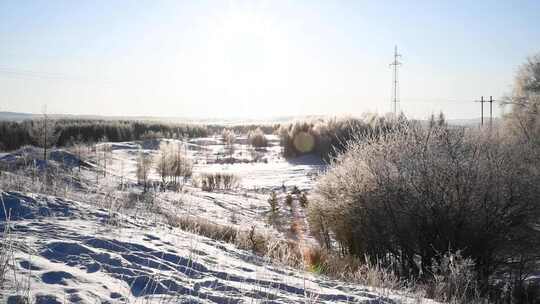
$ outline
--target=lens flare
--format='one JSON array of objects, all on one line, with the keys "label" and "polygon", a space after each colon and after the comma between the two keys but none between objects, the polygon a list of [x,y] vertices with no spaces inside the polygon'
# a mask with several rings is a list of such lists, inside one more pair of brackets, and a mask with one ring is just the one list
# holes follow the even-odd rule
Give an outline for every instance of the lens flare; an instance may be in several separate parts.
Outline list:
[{"label": "lens flare", "polygon": [[302,153],[306,153],[311,152],[314,146],[315,142],[314,137],[310,134],[306,132],[299,132],[295,137],[293,142],[296,149],[298,151]]}]

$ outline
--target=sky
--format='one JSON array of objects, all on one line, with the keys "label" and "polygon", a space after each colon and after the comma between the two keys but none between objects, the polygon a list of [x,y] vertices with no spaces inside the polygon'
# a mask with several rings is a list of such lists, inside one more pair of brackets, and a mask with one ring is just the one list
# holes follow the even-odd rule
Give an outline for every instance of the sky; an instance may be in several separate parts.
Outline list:
[{"label": "sky", "polygon": [[[385,113],[391,111],[392,73],[391,64],[395,45],[402,56],[399,74],[399,109],[409,117],[420,118],[442,111],[452,120],[480,117],[480,104],[473,102],[483,96],[492,96],[497,100],[511,92],[514,75],[526,58],[540,51],[540,1],[361,1],[146,1],[14,1],[0,0],[0,111],[41,113],[46,105],[47,113],[222,118],[265,118],[288,115],[361,115],[365,113]],[[503,111],[495,106],[495,116]]]}]

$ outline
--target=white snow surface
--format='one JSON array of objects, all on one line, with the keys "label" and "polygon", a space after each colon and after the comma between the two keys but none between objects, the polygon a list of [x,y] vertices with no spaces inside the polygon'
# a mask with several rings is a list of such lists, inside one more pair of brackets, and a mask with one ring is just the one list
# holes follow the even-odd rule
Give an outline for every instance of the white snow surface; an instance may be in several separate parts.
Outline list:
[{"label": "white snow surface", "polygon": [[[240,178],[240,186],[245,189],[269,189],[284,186],[289,188],[295,186],[301,189],[310,189],[316,176],[326,169],[326,165],[317,155],[307,155],[287,160],[282,157],[278,139],[274,136],[269,136],[269,146],[263,149],[255,150],[245,143],[247,139],[243,137],[237,137],[232,157],[239,162],[233,163],[222,163],[221,161],[229,156],[219,138],[212,137],[192,139],[186,142],[172,139],[165,139],[158,141],[139,144],[131,142],[117,143],[111,143],[113,157],[112,162],[108,168],[111,173],[124,175],[134,181],[136,174],[136,156],[141,152],[158,156],[160,143],[173,143],[180,144],[184,153],[194,161],[194,176],[204,173],[224,172],[234,174]],[[253,155],[259,155],[260,161],[253,161]],[[159,180],[158,176],[154,173],[151,178]]]},{"label": "white snow surface", "polygon": [[[30,296],[37,303],[222,303],[400,303],[413,300],[395,295],[383,296],[364,287],[326,279],[286,267],[273,265],[247,251],[239,250],[232,245],[209,239],[141,218],[113,213],[87,204],[55,197],[14,192],[2,192],[2,198],[11,217],[12,235],[20,246],[15,255],[18,277],[30,285]],[[3,301],[15,304],[18,297],[11,294],[9,288],[3,291]]]}]

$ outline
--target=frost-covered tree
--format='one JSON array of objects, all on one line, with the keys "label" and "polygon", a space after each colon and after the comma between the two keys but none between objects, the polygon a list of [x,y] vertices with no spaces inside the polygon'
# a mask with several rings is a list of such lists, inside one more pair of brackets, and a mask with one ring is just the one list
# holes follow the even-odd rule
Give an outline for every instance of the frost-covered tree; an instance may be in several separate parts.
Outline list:
[{"label": "frost-covered tree", "polygon": [[510,112],[507,116],[510,126],[528,141],[540,144],[540,56],[540,52],[536,55],[528,58],[526,62],[521,65],[515,77],[514,87],[511,95],[506,97],[502,103],[511,106]]},{"label": "frost-covered tree", "polygon": [[226,150],[230,157],[231,156],[232,156],[234,152],[234,143],[236,139],[236,135],[235,135],[234,131],[228,130],[229,129],[224,129],[222,132],[221,137],[222,135],[222,140],[225,145]]},{"label": "frost-covered tree", "polygon": [[158,154],[155,161],[155,169],[160,176],[163,184],[171,180],[175,185],[180,181],[184,181],[186,178],[191,177],[192,173],[193,164],[189,158],[182,152],[182,146],[179,144],[162,143]]},{"label": "frost-covered tree", "polygon": [[43,158],[46,162],[48,154],[48,149],[55,145],[61,133],[56,132],[56,122],[48,117],[48,116],[45,112],[42,118],[37,120],[32,121],[32,125],[29,131],[30,136],[33,142],[39,147],[43,148]]},{"label": "frost-covered tree", "polygon": [[171,153],[170,148],[168,143],[161,143],[160,146],[159,153],[156,158],[155,163],[155,167],[157,172],[160,176],[162,181],[162,184],[165,184],[167,179],[171,174],[171,163],[170,165],[171,159]]},{"label": "frost-covered tree", "polygon": [[139,154],[137,160],[137,172],[136,170],[138,183],[143,185],[144,189],[143,191],[145,192],[147,191],[149,175],[151,170],[152,163],[152,159],[151,156],[143,152],[139,152]]},{"label": "frost-covered tree", "polygon": [[171,172],[174,177],[174,181],[176,185],[179,181],[184,182],[188,178],[192,176],[193,166],[192,161],[188,158],[186,154],[182,152],[182,145],[177,145],[175,150],[173,156],[171,164],[172,165]]}]

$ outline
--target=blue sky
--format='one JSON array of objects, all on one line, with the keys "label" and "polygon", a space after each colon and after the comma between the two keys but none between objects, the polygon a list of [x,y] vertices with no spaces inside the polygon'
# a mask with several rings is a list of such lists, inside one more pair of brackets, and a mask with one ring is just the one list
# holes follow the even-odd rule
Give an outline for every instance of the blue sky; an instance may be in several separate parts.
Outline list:
[{"label": "blue sky", "polygon": [[393,47],[397,44],[403,56],[400,74],[400,108],[410,117],[424,117],[433,112],[444,111],[451,118],[470,118],[479,116],[479,105],[471,101],[491,94],[497,99],[510,91],[515,71],[527,57],[540,51],[540,1],[0,1],[0,111],[17,111],[39,113],[45,103],[49,112],[79,114],[183,116],[200,117],[267,117],[280,115],[384,113],[391,110],[391,70],[388,65],[392,60]]}]

